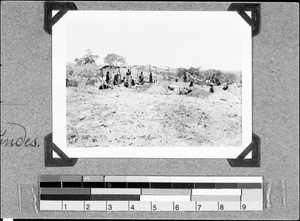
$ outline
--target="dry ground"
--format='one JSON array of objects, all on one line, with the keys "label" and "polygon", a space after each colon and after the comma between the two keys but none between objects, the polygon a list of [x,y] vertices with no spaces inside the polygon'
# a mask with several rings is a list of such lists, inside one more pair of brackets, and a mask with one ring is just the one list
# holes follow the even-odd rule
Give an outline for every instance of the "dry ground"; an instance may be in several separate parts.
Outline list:
[{"label": "dry ground", "polygon": [[[242,138],[241,113],[241,88],[231,86],[229,91],[223,91],[221,87],[215,87],[215,94],[207,94],[209,88],[205,86],[196,86],[200,91],[202,96],[198,97],[183,95],[178,95],[171,92],[165,93],[166,83],[161,85],[147,86],[138,89],[134,88],[116,87],[113,89],[99,90],[97,86],[91,86],[71,87],[67,88],[67,136],[68,146],[74,147],[95,146],[103,147],[112,146],[227,146],[240,146]],[[177,85],[184,86],[189,86],[185,83],[181,82]]]}]

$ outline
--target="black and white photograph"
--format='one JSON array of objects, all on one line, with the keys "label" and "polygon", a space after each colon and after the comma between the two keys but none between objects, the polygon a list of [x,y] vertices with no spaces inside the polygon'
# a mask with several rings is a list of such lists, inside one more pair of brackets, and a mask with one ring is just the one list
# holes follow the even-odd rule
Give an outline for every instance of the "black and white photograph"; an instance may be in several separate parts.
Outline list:
[{"label": "black and white photograph", "polygon": [[126,11],[117,12],[99,11],[97,12],[68,12],[64,25],[54,30],[53,43],[53,62],[60,60],[59,79],[64,75],[64,90],[59,93],[57,99],[65,98],[65,110],[58,113],[65,115],[65,138],[67,148],[107,148],[112,147],[135,148],[139,151],[162,148],[166,149],[179,148],[183,150],[225,147],[227,152],[232,148],[242,148],[245,137],[251,137],[251,118],[242,115],[246,113],[251,113],[251,103],[247,95],[251,95],[251,38],[251,33],[248,25],[236,13],[228,12],[156,12]]},{"label": "black and white photograph", "polygon": [[225,2],[173,1],[1,1],[1,52],[0,77],[1,84],[0,115],[1,197],[0,217],[2,221],[24,220],[154,220],[299,220],[299,95],[299,4],[290,2]]}]

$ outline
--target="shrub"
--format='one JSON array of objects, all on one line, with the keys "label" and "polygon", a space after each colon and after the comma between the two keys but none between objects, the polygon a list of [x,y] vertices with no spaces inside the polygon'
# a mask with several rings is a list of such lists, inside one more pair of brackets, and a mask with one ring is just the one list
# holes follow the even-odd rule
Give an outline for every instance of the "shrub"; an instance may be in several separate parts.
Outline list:
[{"label": "shrub", "polygon": [[66,71],[66,77],[69,81],[69,83],[67,83],[67,86],[73,85],[77,85],[82,83],[86,85],[96,85],[94,84],[98,81],[97,78],[100,77],[100,72],[101,74],[100,68],[97,64],[93,63],[94,64],[86,64],[82,65],[72,64],[67,64]]},{"label": "shrub", "polygon": [[77,81],[74,79],[66,79],[66,86],[69,87],[78,87],[78,81]]},{"label": "shrub", "polygon": [[88,79],[85,83],[85,85],[94,86],[95,84],[96,82],[97,84],[97,79]]}]

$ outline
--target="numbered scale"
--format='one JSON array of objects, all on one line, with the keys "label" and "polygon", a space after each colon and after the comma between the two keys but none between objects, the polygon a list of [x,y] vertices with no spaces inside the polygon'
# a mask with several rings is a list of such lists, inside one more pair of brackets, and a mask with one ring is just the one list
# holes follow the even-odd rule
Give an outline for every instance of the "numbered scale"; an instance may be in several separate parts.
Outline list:
[{"label": "numbered scale", "polygon": [[262,177],[247,177],[243,176],[235,177],[223,176],[225,177],[203,176],[114,176],[49,175],[41,175],[39,178],[39,187],[40,211],[145,211],[263,211],[263,181]]}]

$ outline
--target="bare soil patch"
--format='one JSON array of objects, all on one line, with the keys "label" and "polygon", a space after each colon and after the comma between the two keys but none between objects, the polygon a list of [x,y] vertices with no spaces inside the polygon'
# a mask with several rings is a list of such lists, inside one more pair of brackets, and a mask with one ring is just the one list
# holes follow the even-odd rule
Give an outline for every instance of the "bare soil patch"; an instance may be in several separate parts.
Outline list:
[{"label": "bare soil patch", "polygon": [[[82,86],[75,88],[67,87],[67,141],[69,147],[86,147],[135,146],[139,147],[148,146],[240,146],[242,141],[241,88],[236,87],[228,91],[224,91],[219,87],[215,87],[215,94],[208,94],[209,87],[203,86],[197,86],[190,95],[178,95],[167,90],[167,86],[163,84],[149,85],[139,86],[130,88],[120,87],[114,87],[114,89],[99,90],[97,86]],[[181,87],[187,87],[188,83],[178,82]]]}]

